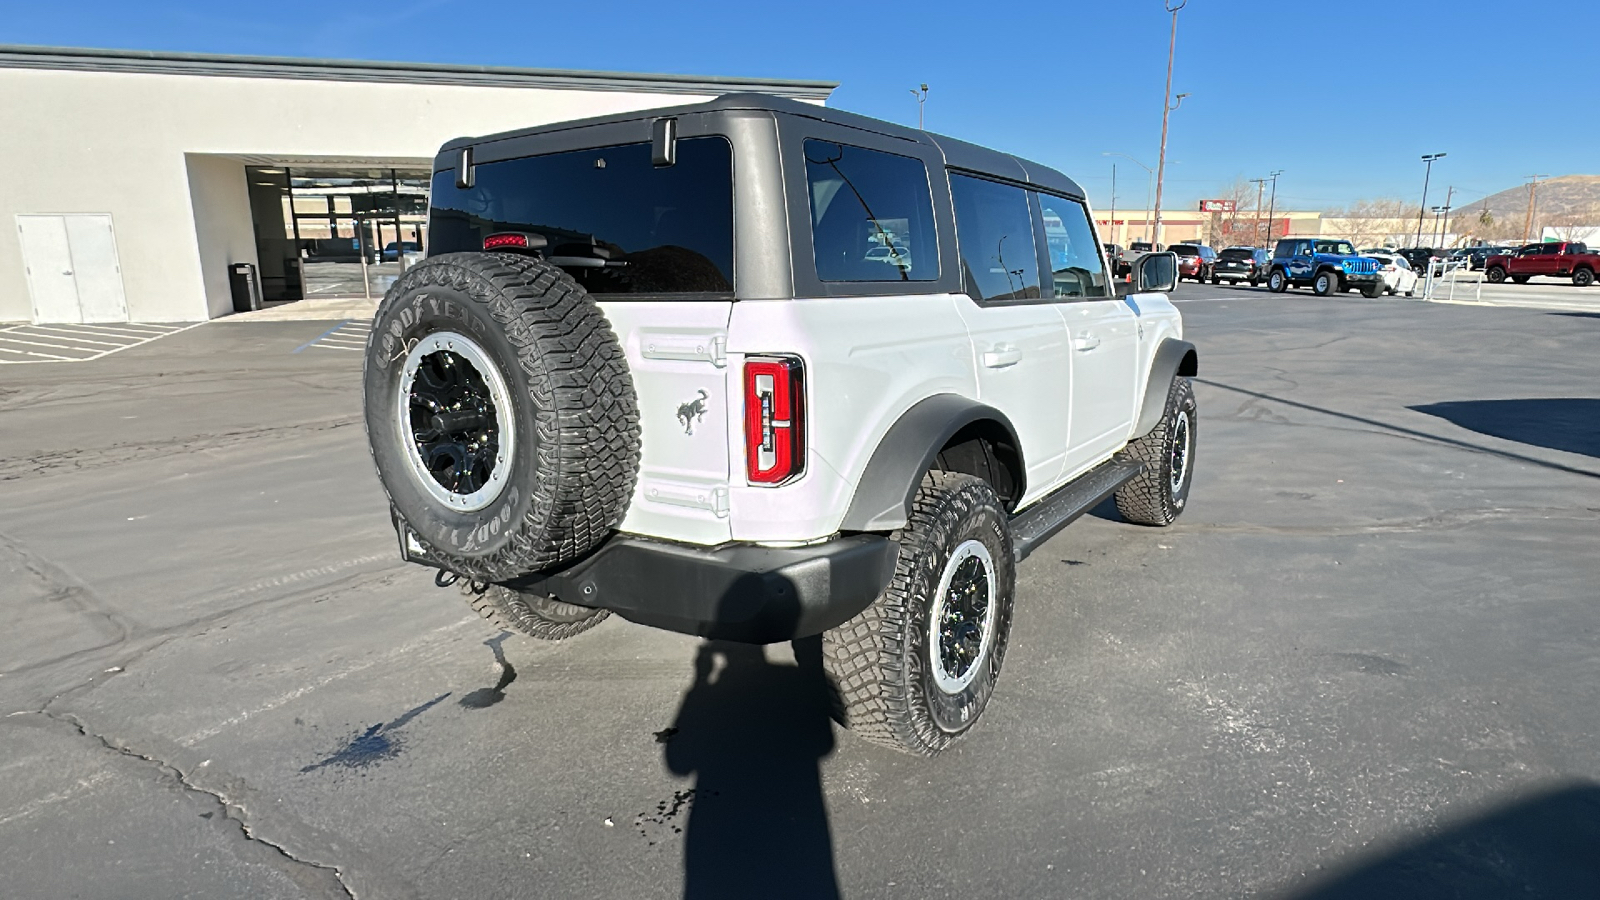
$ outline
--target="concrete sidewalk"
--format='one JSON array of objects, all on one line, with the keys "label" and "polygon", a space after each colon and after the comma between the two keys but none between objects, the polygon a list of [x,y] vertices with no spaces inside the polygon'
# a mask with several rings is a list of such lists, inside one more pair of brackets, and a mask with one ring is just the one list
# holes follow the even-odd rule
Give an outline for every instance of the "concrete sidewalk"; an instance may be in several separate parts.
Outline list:
[{"label": "concrete sidewalk", "polygon": [[360,297],[338,298],[324,298],[320,297],[273,305],[260,310],[226,316],[220,321],[237,322],[268,322],[326,320],[342,320],[369,321],[374,317],[380,298],[367,299]]}]

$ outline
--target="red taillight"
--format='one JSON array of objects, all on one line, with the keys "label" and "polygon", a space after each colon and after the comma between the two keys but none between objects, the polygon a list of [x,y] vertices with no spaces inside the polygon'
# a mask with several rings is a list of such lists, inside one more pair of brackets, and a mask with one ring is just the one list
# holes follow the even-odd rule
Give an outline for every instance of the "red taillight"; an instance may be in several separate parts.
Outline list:
[{"label": "red taillight", "polygon": [[483,241],[483,247],[485,251],[498,249],[503,250],[524,250],[529,249],[532,243],[527,234],[519,233],[496,233],[485,237]]},{"label": "red taillight", "polygon": [[776,485],[801,474],[805,465],[803,368],[800,360],[792,357],[747,357],[744,370],[745,442],[748,480],[754,484]]}]

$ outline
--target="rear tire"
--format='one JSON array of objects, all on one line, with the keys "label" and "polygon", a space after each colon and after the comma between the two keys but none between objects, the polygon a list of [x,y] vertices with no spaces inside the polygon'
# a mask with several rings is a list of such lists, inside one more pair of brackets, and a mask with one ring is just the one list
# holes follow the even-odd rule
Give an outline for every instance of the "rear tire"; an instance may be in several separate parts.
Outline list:
[{"label": "rear tire", "polygon": [[1144,470],[1115,493],[1114,497],[1119,513],[1131,523],[1154,526],[1169,526],[1185,508],[1193,477],[1195,448],[1197,444],[1197,406],[1190,378],[1175,378],[1171,385],[1163,418],[1151,432],[1129,444],[1122,453],[1123,458],[1144,463]]},{"label": "rear tire", "polygon": [[601,542],[625,514],[638,474],[640,447],[637,401],[623,350],[599,307],[567,274],[543,261],[509,254],[463,253],[433,257],[403,273],[380,304],[367,345],[364,378],[364,417],[373,458],[399,527],[412,531],[426,553],[447,570],[481,581],[502,581],[577,559]]},{"label": "rear tire", "polygon": [[894,535],[901,547],[894,577],[883,593],[859,616],[822,634],[824,666],[839,693],[845,726],[868,741],[914,755],[932,757],[965,735],[976,724],[992,695],[1007,645],[1015,595],[1014,554],[1006,515],[997,494],[987,482],[970,475],[934,470],[924,476],[906,526]]},{"label": "rear tire", "polygon": [[1269,276],[1268,281],[1268,287],[1271,292],[1276,293],[1283,293],[1287,290],[1288,284],[1288,280],[1286,274],[1280,269],[1274,269]]},{"label": "rear tire", "polygon": [[1593,284],[1595,280],[1595,274],[1592,269],[1584,268],[1578,268],[1573,273],[1572,278],[1572,282],[1575,286],[1582,287],[1587,287]]},{"label": "rear tire", "polygon": [[501,585],[491,585],[482,592],[475,591],[469,583],[464,583],[463,590],[469,605],[496,628],[543,640],[560,641],[588,631],[610,616],[610,611],[579,606],[546,596],[519,592]]}]

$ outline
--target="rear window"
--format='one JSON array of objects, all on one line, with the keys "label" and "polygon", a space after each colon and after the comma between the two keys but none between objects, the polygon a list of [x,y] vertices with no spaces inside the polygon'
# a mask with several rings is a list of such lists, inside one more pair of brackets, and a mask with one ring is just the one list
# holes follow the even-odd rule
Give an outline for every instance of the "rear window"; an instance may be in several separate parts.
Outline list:
[{"label": "rear window", "polygon": [[930,186],[925,165],[918,159],[811,138],[803,142],[816,272],[821,282],[915,281],[936,280],[939,270]]},{"label": "rear window", "polygon": [[1254,251],[1249,249],[1236,249],[1230,248],[1222,251],[1220,255],[1221,259],[1240,260],[1253,259]]},{"label": "rear window", "polygon": [[1171,252],[1181,256],[1200,256],[1199,249],[1194,245],[1178,244],[1172,245],[1167,249]]},{"label": "rear window", "polygon": [[477,165],[472,188],[457,189],[453,169],[436,173],[433,182],[429,234],[431,254],[482,249],[484,237],[501,231],[542,235],[549,243],[543,252],[593,294],[731,293],[733,289],[733,178],[731,146],[723,137],[703,137],[678,140],[675,165],[653,167],[650,144],[644,143],[531,157]]}]

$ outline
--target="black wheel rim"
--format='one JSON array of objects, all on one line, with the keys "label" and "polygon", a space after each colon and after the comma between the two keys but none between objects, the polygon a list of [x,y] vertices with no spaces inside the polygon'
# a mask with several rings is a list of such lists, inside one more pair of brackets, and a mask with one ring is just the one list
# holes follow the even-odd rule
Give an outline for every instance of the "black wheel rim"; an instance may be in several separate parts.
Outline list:
[{"label": "black wheel rim", "polygon": [[1171,493],[1175,496],[1180,494],[1187,475],[1187,468],[1190,456],[1191,430],[1188,412],[1180,411],[1174,423],[1169,458],[1170,483]]},{"label": "black wheel rim", "polygon": [[992,628],[993,578],[986,550],[974,550],[972,545],[982,546],[978,541],[968,541],[958,548],[945,578],[941,579],[941,593],[935,606],[933,661],[935,683],[946,693],[957,693],[973,681],[988,650],[989,632]]},{"label": "black wheel rim", "polygon": [[482,375],[460,354],[440,350],[421,358],[410,391],[410,433],[426,470],[438,485],[454,494],[471,495],[486,487],[494,471],[500,446],[500,429],[497,411]]}]

